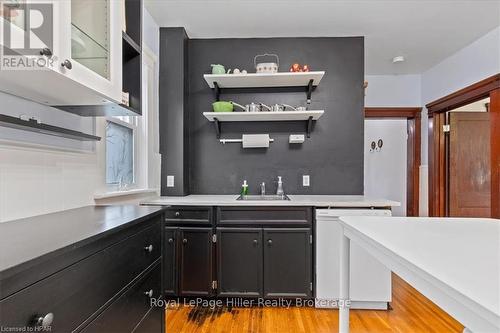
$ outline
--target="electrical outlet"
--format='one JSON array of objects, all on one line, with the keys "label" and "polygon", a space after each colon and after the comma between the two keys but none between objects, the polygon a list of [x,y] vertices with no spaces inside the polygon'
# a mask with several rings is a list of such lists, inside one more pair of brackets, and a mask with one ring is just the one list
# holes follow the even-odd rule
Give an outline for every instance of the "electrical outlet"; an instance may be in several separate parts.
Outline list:
[{"label": "electrical outlet", "polygon": [[305,187],[309,187],[310,185],[310,176],[308,175],[303,175],[303,186]]},{"label": "electrical outlet", "polygon": [[172,175],[167,175],[167,187],[174,187],[174,176]]}]

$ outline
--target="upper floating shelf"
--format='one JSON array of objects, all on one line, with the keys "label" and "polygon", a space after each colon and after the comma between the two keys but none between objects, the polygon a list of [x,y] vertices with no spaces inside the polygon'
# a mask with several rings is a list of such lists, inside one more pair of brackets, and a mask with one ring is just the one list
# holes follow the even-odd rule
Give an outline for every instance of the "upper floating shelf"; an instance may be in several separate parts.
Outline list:
[{"label": "upper floating shelf", "polygon": [[210,88],[215,88],[214,82],[218,85],[219,88],[243,88],[266,87],[307,87],[312,79],[312,85],[317,86],[325,74],[325,71],[313,71],[311,72],[283,72],[272,74],[251,73],[247,74],[206,74],[203,76]]},{"label": "upper floating shelf", "polygon": [[310,111],[292,111],[270,112],[204,112],[203,114],[208,120],[212,122],[216,119],[220,122],[232,122],[255,121],[307,121],[311,116],[311,120],[317,120],[324,114],[324,110],[312,110]]}]

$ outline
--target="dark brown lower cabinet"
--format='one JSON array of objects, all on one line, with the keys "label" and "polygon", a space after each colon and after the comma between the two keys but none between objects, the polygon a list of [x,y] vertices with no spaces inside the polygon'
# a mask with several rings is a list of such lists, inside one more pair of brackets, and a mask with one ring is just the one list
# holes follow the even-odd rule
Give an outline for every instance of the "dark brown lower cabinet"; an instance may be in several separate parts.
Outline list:
[{"label": "dark brown lower cabinet", "polygon": [[277,298],[305,298],[312,297],[312,249],[311,228],[217,228],[217,263],[218,271],[217,278],[218,284],[217,295],[224,297],[254,297]]},{"label": "dark brown lower cabinet", "polygon": [[[159,260],[155,267],[141,277],[121,296],[84,329],[83,332],[88,333],[94,333],[105,332],[110,333],[117,332],[132,332],[135,327],[150,310],[155,307],[151,307],[151,298],[161,298],[160,277],[161,275],[160,264]],[[161,319],[156,323],[161,325]],[[161,328],[154,332],[160,332]]]},{"label": "dark brown lower cabinet", "polygon": [[213,243],[212,239],[213,233],[212,228],[181,228],[179,241],[180,245],[180,254],[179,259],[180,263],[179,286],[179,292],[181,296],[208,296],[212,294],[212,253]]},{"label": "dark brown lower cabinet", "polygon": [[312,272],[311,249],[312,245],[311,232],[310,228],[264,228],[263,234],[264,242],[264,297],[269,298],[283,298],[287,297],[300,298],[312,297]]},{"label": "dark brown lower cabinet", "polygon": [[178,291],[177,285],[178,281],[177,277],[178,273],[177,264],[178,266],[177,253],[177,242],[179,231],[177,227],[166,227],[164,233],[164,250],[163,254],[164,280],[164,294],[167,296],[176,296]]},{"label": "dark brown lower cabinet", "polygon": [[166,297],[175,297],[182,296],[207,297],[290,298],[309,298],[313,296],[312,288],[313,274],[312,243],[313,211],[311,207],[172,207],[167,210],[165,222],[164,239],[164,293]]},{"label": "dark brown lower cabinet", "polygon": [[262,228],[217,228],[217,252],[218,282],[217,295],[224,297],[263,297],[263,269],[262,246]]},{"label": "dark brown lower cabinet", "polygon": [[212,287],[213,275],[213,229],[208,227],[188,227],[184,228],[176,227],[166,227],[164,233],[165,238],[164,247],[164,292],[166,296],[210,296],[214,293]]}]

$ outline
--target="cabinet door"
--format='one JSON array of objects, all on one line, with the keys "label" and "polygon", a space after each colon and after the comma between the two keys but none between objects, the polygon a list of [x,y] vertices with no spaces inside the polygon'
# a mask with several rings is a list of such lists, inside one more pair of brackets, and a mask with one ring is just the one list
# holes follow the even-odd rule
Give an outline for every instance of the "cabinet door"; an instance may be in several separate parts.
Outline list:
[{"label": "cabinet door", "polygon": [[177,295],[178,288],[177,287],[177,277],[178,273],[177,266],[178,266],[177,255],[179,232],[178,228],[172,227],[166,227],[164,231],[164,240],[163,263],[163,276],[164,284],[163,286],[165,295],[170,295],[174,296]]},{"label": "cabinet door", "polygon": [[62,52],[60,60],[62,71],[66,76],[79,83],[92,89],[102,96],[119,103],[121,102],[122,79],[122,30],[121,26],[122,8],[120,1],[108,0],[70,0],[62,2],[60,41]]},{"label": "cabinet door", "polygon": [[212,250],[213,246],[212,237],[213,233],[211,228],[181,228],[180,231],[180,286],[180,295],[185,296],[207,296],[212,294],[212,283],[213,279],[212,270]]},{"label": "cabinet door", "polygon": [[311,231],[309,228],[296,228],[292,229],[284,228],[264,228],[264,297],[309,297],[312,295],[311,286],[312,280],[311,239],[310,241]]},{"label": "cabinet door", "polygon": [[217,291],[219,296],[228,297],[260,297],[263,295],[262,256],[262,229],[258,228],[217,228],[217,242],[218,286]]}]

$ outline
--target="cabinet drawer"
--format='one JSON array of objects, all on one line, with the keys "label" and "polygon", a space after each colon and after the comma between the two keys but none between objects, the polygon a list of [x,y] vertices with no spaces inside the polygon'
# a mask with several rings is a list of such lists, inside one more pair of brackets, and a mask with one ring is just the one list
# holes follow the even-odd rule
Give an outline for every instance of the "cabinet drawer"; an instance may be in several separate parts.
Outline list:
[{"label": "cabinet drawer", "polygon": [[277,225],[290,226],[308,226],[312,224],[312,208],[308,207],[218,207],[217,214],[217,225],[224,226],[273,226]]},{"label": "cabinet drawer", "polygon": [[70,332],[95,312],[138,275],[160,257],[161,229],[159,221],[146,229],[80,261],[14,294],[0,302],[1,326],[16,327],[23,327],[33,325],[33,319],[51,313],[54,317],[51,327],[51,332]]},{"label": "cabinet drawer", "polygon": [[[160,265],[158,261],[155,267],[139,279],[122,295],[90,324],[82,331],[86,333],[97,332],[131,332],[135,327],[148,312],[151,308],[150,304],[151,298],[159,299],[161,295],[160,279],[161,275]],[[159,333],[161,328],[161,319],[156,323],[160,326]]]},{"label": "cabinet drawer", "polygon": [[167,224],[187,225],[189,224],[208,225],[212,224],[212,207],[173,207],[175,208],[170,208],[165,211],[165,220]]}]

